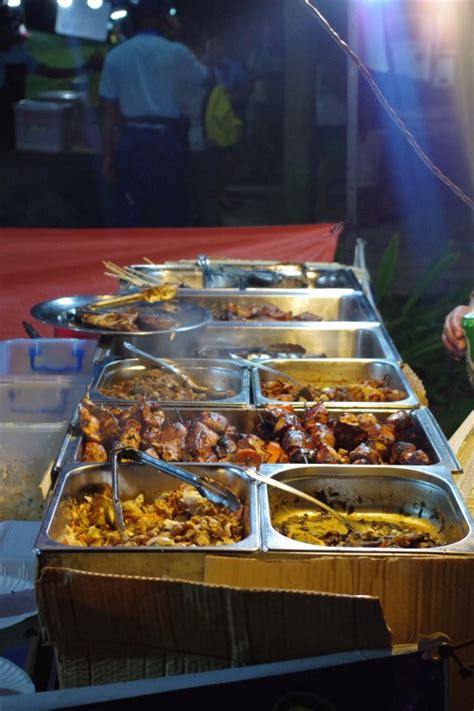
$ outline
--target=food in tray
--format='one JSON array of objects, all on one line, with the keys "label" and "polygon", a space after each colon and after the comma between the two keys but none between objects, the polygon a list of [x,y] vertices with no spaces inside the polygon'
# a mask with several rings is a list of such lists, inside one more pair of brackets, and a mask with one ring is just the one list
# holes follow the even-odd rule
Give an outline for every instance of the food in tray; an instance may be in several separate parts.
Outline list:
[{"label": "food in tray", "polygon": [[380,402],[392,402],[405,399],[407,395],[405,391],[388,387],[384,379],[369,379],[356,383],[342,384],[324,387],[319,387],[308,382],[303,388],[289,381],[283,377],[261,382],[262,393],[266,398],[280,401],[295,402],[300,400],[319,401]]},{"label": "food in tray", "polygon": [[235,513],[213,503],[201,496],[195,487],[185,484],[172,491],[158,493],[152,503],[146,503],[142,493],[135,498],[121,502],[125,526],[125,543],[121,539],[115,524],[111,487],[106,484],[96,486],[96,490],[79,500],[71,497],[61,504],[61,516],[65,522],[64,529],[57,539],[61,544],[90,547],[116,546],[137,547],[142,546],[153,547],[172,546],[183,547],[228,545],[240,541],[244,535],[241,510]]},{"label": "food in tray", "polygon": [[147,451],[153,456],[169,461],[184,462],[231,462],[246,466],[258,466],[263,463],[283,463],[382,464],[427,465],[432,463],[429,455],[424,449],[428,444],[420,434],[409,413],[398,411],[380,420],[373,413],[330,413],[321,403],[298,414],[290,405],[268,406],[259,412],[261,419],[254,432],[239,431],[223,414],[212,411],[198,412],[187,420],[174,422],[169,420],[157,404],[142,402],[125,409],[96,404],[86,399],[80,404],[79,419],[83,434],[82,461],[106,462],[112,445],[118,443]]},{"label": "food in tray", "polygon": [[304,312],[300,314],[293,314],[291,310],[285,311],[271,304],[251,304],[230,302],[222,306],[217,320],[232,321],[244,321],[248,320],[263,321],[319,321],[323,320],[320,315]]},{"label": "food in tray", "polygon": [[[141,400],[202,401],[210,398],[207,392],[198,392],[184,383],[182,379],[159,368],[153,368],[141,373],[98,388],[101,393],[112,398],[130,400]],[[221,399],[235,397],[236,392],[232,389],[222,390]],[[213,392],[212,399],[216,399],[217,395]]]},{"label": "food in tray", "polygon": [[284,536],[297,541],[313,545],[350,547],[403,548],[427,548],[446,544],[444,536],[436,528],[432,522],[411,516],[385,513],[360,512],[351,514],[349,518],[352,530],[345,528],[332,516],[324,512],[301,512],[288,515],[274,524],[276,530]]},{"label": "food in tray", "polygon": [[126,310],[122,311],[108,311],[102,313],[84,310],[78,310],[75,317],[84,325],[106,330],[131,332],[142,331],[152,331],[167,330],[173,328],[175,324],[174,320],[168,316],[152,315],[144,315],[137,311]]}]

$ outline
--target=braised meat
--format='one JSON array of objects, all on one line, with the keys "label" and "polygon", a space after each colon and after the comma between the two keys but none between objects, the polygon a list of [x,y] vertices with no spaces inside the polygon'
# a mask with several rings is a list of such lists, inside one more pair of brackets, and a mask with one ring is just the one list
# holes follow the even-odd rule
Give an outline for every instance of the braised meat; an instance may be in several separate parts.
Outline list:
[{"label": "braised meat", "polygon": [[[404,428],[397,434],[395,422],[403,420],[377,418],[371,413],[358,414],[345,412],[331,415],[321,403],[302,413],[295,412],[291,406],[270,406],[260,411],[261,421],[252,432],[239,431],[223,414],[213,411],[198,412],[184,422],[171,422],[154,403],[138,403],[125,409],[96,405],[85,398],[79,409],[79,425],[83,434],[82,460],[87,461],[104,461],[112,446],[117,443],[142,449],[167,461],[221,462],[229,461],[246,466],[258,466],[263,463],[299,462],[303,463],[356,464],[389,464],[422,465],[432,463],[426,448],[427,444],[408,413],[403,413]],[[407,427],[405,416],[410,419]]]},{"label": "braised meat", "polygon": [[[308,383],[302,387],[282,377],[261,382],[261,390],[264,397],[268,399],[292,402],[303,400],[314,402],[319,401],[323,402],[332,401],[363,402],[391,402],[406,399],[406,392],[388,387],[383,379],[374,379],[362,381],[358,383],[321,387]],[[396,426],[402,427],[403,418],[402,417]]]},{"label": "braised meat", "polygon": [[261,321],[290,321],[294,320],[307,321],[322,321],[322,316],[306,312],[294,315],[292,311],[284,311],[272,304],[249,304],[230,302],[222,307],[217,320],[230,321],[252,320]]}]

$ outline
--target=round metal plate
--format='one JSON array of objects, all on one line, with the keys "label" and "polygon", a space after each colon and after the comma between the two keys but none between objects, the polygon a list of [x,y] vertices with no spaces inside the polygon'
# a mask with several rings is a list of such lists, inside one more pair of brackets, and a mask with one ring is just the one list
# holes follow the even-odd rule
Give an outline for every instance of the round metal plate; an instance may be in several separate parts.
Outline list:
[{"label": "round metal plate", "polygon": [[[33,306],[30,312],[35,319],[59,328],[65,328],[76,331],[101,335],[124,335],[129,337],[142,336],[154,334],[183,332],[208,325],[212,318],[211,313],[206,309],[200,306],[175,300],[159,302],[152,304],[141,302],[134,303],[133,308],[139,311],[142,315],[155,316],[171,316],[176,324],[172,328],[154,331],[150,330],[142,331],[120,331],[98,328],[82,324],[74,318],[74,312],[93,302],[106,301],[112,297],[108,295],[75,295],[42,302]],[[121,307],[117,307],[116,311],[120,313]],[[109,309],[114,312],[114,306]],[[167,309],[173,308],[172,313]],[[99,309],[96,313],[102,313]]]}]

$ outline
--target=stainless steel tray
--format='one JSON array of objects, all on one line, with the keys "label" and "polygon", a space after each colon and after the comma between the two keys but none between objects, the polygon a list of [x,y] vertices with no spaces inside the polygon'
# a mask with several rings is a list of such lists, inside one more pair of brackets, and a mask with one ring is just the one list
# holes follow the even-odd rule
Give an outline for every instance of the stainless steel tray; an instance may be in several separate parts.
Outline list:
[{"label": "stainless steel tray", "polygon": [[[169,264],[133,264],[129,266],[142,277],[158,284],[169,283],[176,283],[185,288],[238,288],[248,283],[248,276],[257,270],[266,270],[279,276],[279,282],[272,288],[344,288],[362,291],[362,287],[352,269],[337,264],[303,263],[288,263],[236,260],[232,262],[212,259],[208,259],[210,266],[215,273],[210,284],[204,279],[202,270],[192,262],[188,262]],[[121,293],[136,290],[128,282],[121,280],[119,286]]]},{"label": "stainless steel tray", "polygon": [[[387,386],[405,392],[406,396],[402,399],[390,402],[346,401],[338,401],[328,400],[323,403],[329,408],[365,408],[369,407],[375,410],[382,408],[407,409],[419,406],[419,401],[398,365],[388,360],[354,359],[313,359],[307,358],[286,360],[277,359],[265,361],[265,364],[295,378],[304,384],[310,384],[320,388],[355,383],[371,379],[383,379]],[[254,369],[252,373],[252,381],[254,400],[257,405],[263,405],[282,401],[264,396],[261,385],[277,377],[263,370]],[[285,401],[297,408],[305,405],[300,401]]]},{"label": "stainless steel tray", "polygon": [[[77,322],[73,315],[75,310],[87,307],[89,303],[106,301],[111,295],[75,295],[42,302],[31,307],[31,315],[38,320],[58,328],[64,328],[75,331],[107,336],[148,337],[152,337],[158,334],[175,336],[177,333],[190,331],[204,327],[210,322],[210,314],[202,307],[196,304],[183,303],[177,300],[149,304],[142,302],[133,305],[134,310],[139,310],[141,314],[154,316],[159,314],[170,315],[166,308],[175,307],[172,315],[175,325],[171,328],[152,331],[115,331],[87,326]],[[117,306],[118,311],[122,310]]]},{"label": "stainless steel tray", "polygon": [[[239,322],[259,327],[270,323],[283,324],[292,323],[301,324],[301,321],[294,320],[285,322],[254,319],[250,321],[226,321],[218,319],[221,309],[231,303],[242,305],[273,305],[285,311],[292,310],[294,317],[307,311],[321,317],[323,322],[346,321],[344,322],[378,321],[379,317],[367,298],[363,293],[347,289],[336,289],[314,290],[248,289],[244,291],[227,289],[197,290],[179,289],[177,298],[182,302],[199,306],[211,312],[214,326],[230,328]],[[319,320],[303,322],[309,324],[321,323]]]},{"label": "stainless steel tray", "polygon": [[473,521],[450,474],[441,468],[399,467],[395,468],[384,466],[362,467],[340,466],[335,473],[333,467],[326,465],[313,466],[293,465],[285,468],[273,466],[262,467],[262,472],[310,494],[323,491],[327,502],[341,511],[340,501],[357,511],[399,513],[432,520],[442,526],[447,540],[447,545],[420,549],[330,546],[319,546],[296,541],[279,533],[273,526],[278,517],[277,507],[282,501],[291,502],[291,509],[310,510],[310,506],[304,500],[298,501],[292,496],[262,484],[259,491],[262,521],[262,541],[264,550],[335,554],[342,552],[350,554],[393,555],[469,554],[474,552]]},{"label": "stainless steel tray", "polygon": [[[428,469],[432,466],[441,466],[452,472],[460,471],[460,465],[453,453],[447,441],[430,411],[426,408],[419,408],[410,411],[417,437],[425,450],[430,455],[431,463]],[[76,411],[71,424],[60,451],[56,465],[57,469],[74,465],[80,462],[83,441],[83,437],[78,424],[78,412]],[[239,432],[250,434],[256,432],[258,426],[261,422],[261,414],[258,409],[253,407],[245,408],[220,407],[213,410],[226,416],[232,425],[236,427]],[[194,417],[200,410],[196,408],[170,407],[162,407],[167,422],[185,421]],[[342,412],[374,412],[375,417],[379,420],[385,419],[394,410],[386,409],[380,409],[375,411],[369,408],[356,409],[346,408],[343,410],[331,409],[331,417],[338,418]],[[118,403],[112,406],[120,409],[127,409],[125,405]],[[333,464],[336,470],[345,465]],[[359,469],[361,465],[352,465]],[[397,468],[401,465],[390,465]]]},{"label": "stainless steel tray", "polygon": [[[159,402],[176,403],[180,406],[205,408],[218,407],[223,405],[246,406],[250,404],[250,379],[249,372],[232,361],[182,358],[173,360],[185,374],[190,376],[199,384],[223,390],[234,389],[235,396],[220,399],[212,398],[197,400],[158,400]],[[93,380],[90,392],[91,400],[99,402],[108,402],[119,399],[103,394],[101,389],[143,373],[153,368],[160,368],[137,358],[117,360],[105,364],[99,376]],[[137,402],[124,397],[121,401]],[[146,397],[147,401],[152,399]]]},{"label": "stainless steel tray", "polygon": [[[176,552],[228,553],[235,552],[239,553],[257,551],[260,546],[258,499],[255,484],[246,478],[244,473],[239,477],[234,467],[231,472],[223,466],[215,465],[183,465],[195,474],[203,475],[216,480],[228,487],[238,496],[244,506],[243,515],[245,538],[235,544],[216,546],[189,547],[169,546],[128,547],[124,546],[85,547],[63,544],[58,540],[66,522],[61,512],[61,504],[71,496],[81,498],[95,485],[103,483],[111,483],[110,464],[90,464],[64,470],[57,482],[38,535],[35,546],[39,554],[43,551],[69,552],[78,551],[87,554],[111,552],[123,554],[129,553]],[[146,465],[127,464],[120,467],[119,476],[120,500],[134,499],[140,492],[144,494],[146,502],[152,502],[156,493],[175,490],[179,484],[176,479]]]},{"label": "stainless steel tray", "polygon": [[[371,323],[332,323],[324,322],[308,325],[300,324],[260,325],[258,329],[243,322],[237,322],[227,329],[222,321],[223,326],[209,325],[204,332],[200,333],[197,342],[197,356],[222,357],[232,347],[239,349],[257,349],[277,343],[295,344],[305,348],[304,357],[319,357],[323,355],[328,358],[377,358],[388,359],[400,362],[401,358],[383,325]],[[259,359],[258,353],[251,358]],[[271,356],[261,356],[262,360]]]}]

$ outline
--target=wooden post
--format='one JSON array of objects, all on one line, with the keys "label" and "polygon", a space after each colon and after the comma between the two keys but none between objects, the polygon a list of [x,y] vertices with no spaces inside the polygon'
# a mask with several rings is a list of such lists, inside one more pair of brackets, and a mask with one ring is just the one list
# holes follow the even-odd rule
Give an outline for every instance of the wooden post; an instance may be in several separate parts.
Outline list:
[{"label": "wooden post", "polygon": [[315,214],[315,174],[314,157],[315,115],[316,47],[318,27],[310,12],[300,3],[293,0],[284,0],[284,37],[285,53],[283,147],[284,175],[284,191],[288,221],[294,223],[314,222]]}]

